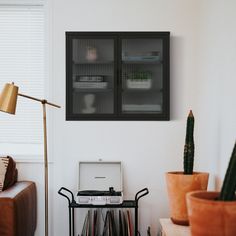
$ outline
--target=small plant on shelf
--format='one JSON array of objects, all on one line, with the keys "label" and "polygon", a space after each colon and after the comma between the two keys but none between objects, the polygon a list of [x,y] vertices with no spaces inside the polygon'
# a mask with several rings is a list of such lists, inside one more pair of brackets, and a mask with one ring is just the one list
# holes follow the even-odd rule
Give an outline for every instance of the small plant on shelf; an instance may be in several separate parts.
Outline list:
[{"label": "small plant on shelf", "polygon": [[134,72],[129,74],[128,79],[133,80],[141,81],[143,80],[147,80],[151,79],[151,72],[147,71],[136,71]]},{"label": "small plant on shelf", "polygon": [[184,174],[193,174],[194,158],[194,117],[191,109],[190,111],[187,120],[186,134],[184,150]]},{"label": "small plant on shelf", "polygon": [[231,201],[235,200],[236,182],[236,141],[232,152],[232,153],[227,170],[225,176],[221,190],[218,200],[225,201]]},{"label": "small plant on shelf", "polygon": [[123,76],[126,80],[126,84],[127,88],[132,89],[150,89],[152,85],[152,79],[151,81],[152,75],[153,74],[149,71],[135,71]]}]

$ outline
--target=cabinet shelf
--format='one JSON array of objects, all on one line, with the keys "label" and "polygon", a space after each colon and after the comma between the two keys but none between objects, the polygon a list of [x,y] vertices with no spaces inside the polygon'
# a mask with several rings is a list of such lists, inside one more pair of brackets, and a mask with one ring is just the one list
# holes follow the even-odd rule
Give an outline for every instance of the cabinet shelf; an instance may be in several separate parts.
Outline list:
[{"label": "cabinet shelf", "polygon": [[152,88],[150,89],[132,89],[126,88],[121,90],[123,91],[121,92],[128,93],[151,93],[149,92],[154,93],[161,93],[164,91],[161,89]]},{"label": "cabinet shelf", "polygon": [[109,61],[103,60],[105,61],[74,61],[73,63],[76,65],[98,65],[102,64],[100,65],[106,64],[110,65],[114,64],[114,61]]},{"label": "cabinet shelf", "polygon": [[148,64],[159,65],[160,63],[160,66],[163,62],[159,60],[139,60],[141,61],[137,60],[138,61],[132,60],[133,61],[129,60],[125,61],[126,60],[122,60],[122,64]]},{"label": "cabinet shelf", "polygon": [[78,93],[109,93],[115,91],[112,89],[95,89],[91,88],[85,89],[74,88],[73,91],[73,92]]},{"label": "cabinet shelf", "polygon": [[161,111],[122,111],[126,114],[161,114]]}]

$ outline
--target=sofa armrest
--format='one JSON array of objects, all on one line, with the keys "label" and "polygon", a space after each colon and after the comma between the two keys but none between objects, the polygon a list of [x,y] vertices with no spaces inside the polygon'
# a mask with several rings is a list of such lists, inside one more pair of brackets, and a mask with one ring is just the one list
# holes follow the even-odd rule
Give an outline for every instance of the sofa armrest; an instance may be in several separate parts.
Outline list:
[{"label": "sofa armrest", "polygon": [[0,193],[0,235],[9,236],[33,236],[36,228],[36,187],[34,182],[28,181],[18,181],[11,187],[4,191]]}]

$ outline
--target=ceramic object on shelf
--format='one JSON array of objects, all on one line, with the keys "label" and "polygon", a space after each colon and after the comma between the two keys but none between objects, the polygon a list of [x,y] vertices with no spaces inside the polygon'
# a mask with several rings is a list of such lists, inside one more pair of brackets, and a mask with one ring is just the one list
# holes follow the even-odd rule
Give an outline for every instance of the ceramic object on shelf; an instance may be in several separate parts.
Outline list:
[{"label": "ceramic object on shelf", "polygon": [[97,49],[94,47],[89,46],[88,48],[87,46],[86,59],[89,61],[96,61],[97,59]]},{"label": "ceramic object on shelf", "polygon": [[84,104],[85,106],[83,110],[82,109],[82,113],[87,114],[91,114],[96,112],[96,107],[94,107],[94,105],[95,95],[93,94],[85,94],[84,97]]}]

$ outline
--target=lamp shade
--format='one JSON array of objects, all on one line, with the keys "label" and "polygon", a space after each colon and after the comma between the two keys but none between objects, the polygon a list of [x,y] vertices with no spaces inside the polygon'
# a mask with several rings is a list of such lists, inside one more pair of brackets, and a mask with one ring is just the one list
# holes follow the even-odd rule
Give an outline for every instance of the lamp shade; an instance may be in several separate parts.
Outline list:
[{"label": "lamp shade", "polygon": [[15,83],[10,84],[9,83],[5,84],[4,88],[1,94],[0,95],[0,110],[4,112],[10,113],[11,114],[15,114],[17,99],[18,91],[18,87],[13,84]]}]

